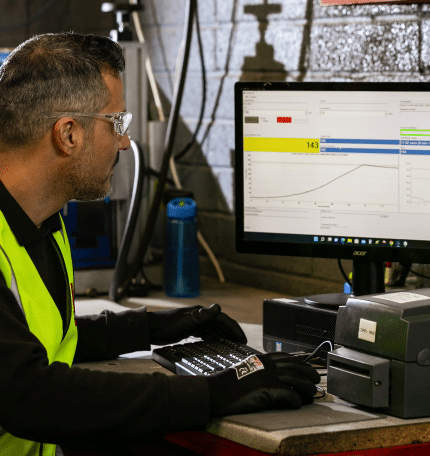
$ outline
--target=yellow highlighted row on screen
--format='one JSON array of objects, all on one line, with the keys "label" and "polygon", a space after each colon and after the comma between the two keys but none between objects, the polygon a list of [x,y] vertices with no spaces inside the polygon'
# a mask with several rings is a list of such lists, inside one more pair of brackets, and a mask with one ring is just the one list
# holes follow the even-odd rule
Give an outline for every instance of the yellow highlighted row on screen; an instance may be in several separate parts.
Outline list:
[{"label": "yellow highlighted row on screen", "polygon": [[252,137],[244,137],[244,151],[254,152],[286,152],[309,153],[319,153],[320,144],[319,143],[319,138],[274,138]]}]

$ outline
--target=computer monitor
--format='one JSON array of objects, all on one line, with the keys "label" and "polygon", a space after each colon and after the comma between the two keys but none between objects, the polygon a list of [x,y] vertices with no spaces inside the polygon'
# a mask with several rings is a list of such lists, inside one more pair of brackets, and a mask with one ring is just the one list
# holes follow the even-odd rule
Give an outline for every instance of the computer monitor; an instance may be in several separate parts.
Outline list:
[{"label": "computer monitor", "polygon": [[235,115],[236,243],[238,252],[353,260],[353,295],[384,292],[384,262],[415,263],[430,263],[430,85],[426,83],[299,82],[237,82],[235,86]]}]

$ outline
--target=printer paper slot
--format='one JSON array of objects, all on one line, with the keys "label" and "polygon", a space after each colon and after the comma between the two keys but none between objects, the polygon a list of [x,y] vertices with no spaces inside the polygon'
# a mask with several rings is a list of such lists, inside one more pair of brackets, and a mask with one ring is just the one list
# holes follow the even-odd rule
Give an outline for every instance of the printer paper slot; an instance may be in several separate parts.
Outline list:
[{"label": "printer paper slot", "polygon": [[376,408],[389,406],[389,377],[390,361],[386,359],[373,356],[343,347],[328,353],[327,380],[327,389],[330,394],[333,394],[353,403]]},{"label": "printer paper slot", "polygon": [[344,370],[351,373],[351,374],[355,374],[360,375],[364,377],[370,378],[371,374],[370,370],[365,368],[360,367],[349,364],[333,359],[330,363],[331,367],[339,369]]}]

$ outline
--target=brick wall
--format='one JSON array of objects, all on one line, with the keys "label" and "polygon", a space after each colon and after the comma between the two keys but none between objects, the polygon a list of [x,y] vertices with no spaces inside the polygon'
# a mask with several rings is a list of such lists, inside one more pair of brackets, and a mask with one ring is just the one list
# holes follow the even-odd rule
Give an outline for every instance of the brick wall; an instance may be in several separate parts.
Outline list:
[{"label": "brick wall", "polygon": [[[233,84],[238,80],[290,80],[319,81],[323,80],[360,81],[427,81],[430,58],[429,43],[430,5],[381,5],[320,7],[318,0],[199,0],[198,4],[208,83],[204,124],[198,137],[199,143],[178,165],[183,185],[195,192],[204,233],[221,262],[228,280],[299,295],[311,292],[339,291],[342,280],[335,260],[292,258],[236,254],[234,246],[234,173]],[[177,52],[181,40],[186,1],[148,0],[144,11],[141,15],[158,83],[167,101],[171,100]],[[178,140],[178,144],[184,144],[195,127],[201,103],[201,82],[197,43],[195,35],[181,114],[183,122]],[[206,273],[213,273],[211,265],[204,263],[203,268]]]}]

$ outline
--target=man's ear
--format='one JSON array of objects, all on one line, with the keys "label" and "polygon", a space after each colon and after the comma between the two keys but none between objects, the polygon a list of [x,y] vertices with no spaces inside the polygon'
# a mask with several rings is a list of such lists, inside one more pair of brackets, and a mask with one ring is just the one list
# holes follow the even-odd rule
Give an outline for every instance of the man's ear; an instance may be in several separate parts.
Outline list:
[{"label": "man's ear", "polygon": [[76,150],[81,146],[84,134],[83,128],[73,119],[69,117],[61,117],[55,124],[53,128],[53,139],[58,149],[65,155],[70,156]]}]

